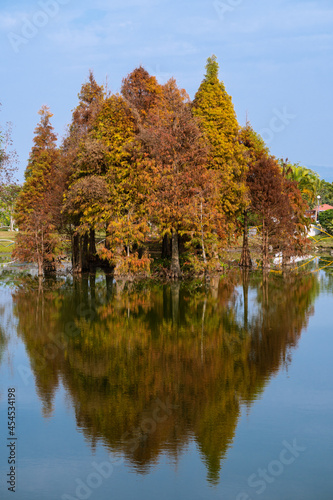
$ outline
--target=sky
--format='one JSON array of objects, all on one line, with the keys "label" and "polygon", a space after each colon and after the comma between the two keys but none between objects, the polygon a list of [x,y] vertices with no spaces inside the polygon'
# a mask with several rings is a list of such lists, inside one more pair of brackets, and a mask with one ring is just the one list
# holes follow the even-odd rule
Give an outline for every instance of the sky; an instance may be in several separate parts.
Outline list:
[{"label": "sky", "polygon": [[332,92],[333,68],[333,0],[192,0],[36,0],[0,0],[0,125],[3,129],[7,121],[11,122],[13,127],[12,138],[19,157],[18,179],[22,181],[32,143],[35,128],[39,120],[38,111],[42,105],[48,105],[53,113],[52,122],[60,142],[71,119],[71,114],[78,102],[77,96],[91,68],[98,83],[107,85],[111,93],[119,92],[123,78],[141,64],[163,84],[171,77],[193,98],[204,76],[206,59],[215,53],[220,67],[220,77],[232,99],[240,125],[244,125],[247,118],[255,130],[261,134],[273,155],[313,169],[329,182],[333,182],[333,156],[332,152],[333,106]]}]

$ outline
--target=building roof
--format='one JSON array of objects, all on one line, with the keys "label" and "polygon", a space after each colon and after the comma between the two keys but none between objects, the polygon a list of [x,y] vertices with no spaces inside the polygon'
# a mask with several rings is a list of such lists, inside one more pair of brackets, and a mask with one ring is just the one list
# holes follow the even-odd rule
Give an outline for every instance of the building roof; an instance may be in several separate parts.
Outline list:
[{"label": "building roof", "polygon": [[326,204],[322,204],[324,205],[320,205],[318,209],[319,211],[319,212],[328,210],[333,209],[333,206]]}]

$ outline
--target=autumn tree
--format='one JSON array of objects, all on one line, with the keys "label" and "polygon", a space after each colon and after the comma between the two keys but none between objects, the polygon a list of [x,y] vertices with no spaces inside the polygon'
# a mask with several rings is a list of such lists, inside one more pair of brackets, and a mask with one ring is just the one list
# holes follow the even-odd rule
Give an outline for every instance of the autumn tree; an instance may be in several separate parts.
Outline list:
[{"label": "autumn tree", "polygon": [[[241,130],[239,136],[239,141],[244,147],[244,154],[247,165],[247,170],[245,180],[247,176],[251,180],[252,170],[258,161],[265,155],[269,153],[268,149],[260,135],[255,132],[249,122]],[[243,211],[243,239],[242,252],[240,262],[240,267],[252,267],[252,263],[250,254],[248,238],[248,226],[249,220],[253,219],[256,215],[253,211],[251,204],[251,193],[247,185],[246,196],[246,204]]]},{"label": "autumn tree", "polygon": [[52,188],[59,155],[56,143],[57,139],[50,121],[52,114],[47,106],[43,106],[39,112],[40,121],[35,130],[35,135],[25,174],[25,182],[17,200],[15,211],[15,219],[20,231],[17,238],[13,255],[17,258],[37,263],[39,276],[46,270],[53,266],[54,257],[57,243],[57,239],[54,233],[55,229],[53,214],[57,210]]},{"label": "autumn tree", "polygon": [[[95,179],[103,169],[104,151],[103,145],[91,135],[96,118],[103,104],[105,97],[104,87],[97,83],[91,70],[87,81],[83,84],[78,95],[79,103],[73,112],[70,126],[61,148],[61,177],[60,182],[63,186],[63,196],[69,191],[73,190],[75,194],[68,198],[76,200],[72,208],[67,200],[63,208],[62,213],[66,220],[72,243],[72,256],[73,270],[78,273],[88,268],[88,257],[95,255],[95,228],[82,220],[84,216],[83,211],[78,209],[77,200],[77,193],[82,193],[82,186],[77,190],[74,184],[82,178],[91,175]],[[88,192],[83,196],[88,197]]]},{"label": "autumn tree", "polygon": [[137,261],[135,251],[143,242],[148,229],[147,219],[146,200],[147,185],[145,181],[144,166],[139,148],[134,146],[138,129],[137,118],[133,114],[137,112],[122,95],[111,95],[105,102],[96,120],[93,135],[106,147],[105,160],[106,169],[105,176],[109,191],[108,206],[103,208],[103,219],[106,225],[107,244],[106,249],[102,249],[101,254],[116,266],[116,273],[121,266],[129,267]]},{"label": "autumn tree", "polygon": [[297,240],[297,230],[301,231],[299,226],[300,222],[295,206],[296,202],[295,198],[296,194],[291,184],[285,182],[285,178],[278,162],[274,157],[265,155],[261,159],[256,162],[247,178],[247,182],[250,192],[252,210],[260,217],[262,240],[262,263],[263,269],[269,268],[269,245],[276,249],[280,249],[287,248],[293,239]]},{"label": "autumn tree", "polygon": [[309,241],[307,237],[307,234],[310,222],[305,213],[308,208],[308,204],[304,199],[300,190],[298,183],[290,178],[288,166],[288,160],[281,160],[280,164],[282,165],[282,173],[284,181],[284,194],[288,197],[289,207],[289,214],[284,224],[283,233],[279,239],[277,247],[281,252],[282,256],[282,263],[285,264],[289,262],[292,256],[304,255],[305,251],[309,248]]},{"label": "autumn tree", "polygon": [[[212,233],[212,224],[217,223],[218,215],[214,219],[216,199],[214,190],[218,176],[206,169],[207,147],[196,120],[192,115],[188,96],[185,91],[179,89],[174,79],[170,79],[163,87],[163,94],[159,106],[150,111],[147,115],[146,120],[140,128],[139,138],[143,145],[148,156],[147,160],[149,189],[148,200],[151,219],[159,228],[161,234],[170,234],[172,243],[171,270],[172,275],[179,276],[181,272],[179,258],[179,236],[184,235],[188,238],[195,236],[200,243],[204,262],[207,258],[206,253],[205,242]],[[207,217],[210,212],[211,218]]]},{"label": "autumn tree", "polygon": [[149,113],[155,108],[159,106],[163,91],[162,86],[157,81],[156,77],[151,75],[141,66],[134,70],[122,81],[121,94],[132,110],[136,113],[136,117],[139,122],[144,121]]},{"label": "autumn tree", "polygon": [[99,113],[105,98],[105,94],[104,87],[96,82],[93,72],[90,69],[88,77],[88,81],[83,84],[78,95],[79,103],[74,110],[72,114],[72,121],[69,127],[69,132],[64,142],[64,148],[66,149],[70,147],[74,149],[79,147],[81,139],[84,139],[94,125],[95,119],[98,114]]},{"label": "autumn tree", "polygon": [[226,91],[224,84],[219,79],[219,67],[215,55],[207,59],[206,74],[194,98],[192,109],[194,116],[198,117],[201,128],[210,146],[210,151],[207,164],[209,168],[218,171],[220,175],[220,209],[227,217],[227,230],[230,235],[235,230],[236,222],[236,217],[245,204],[245,187],[244,176],[246,165],[243,154],[243,146],[238,142],[239,127],[231,98]]}]

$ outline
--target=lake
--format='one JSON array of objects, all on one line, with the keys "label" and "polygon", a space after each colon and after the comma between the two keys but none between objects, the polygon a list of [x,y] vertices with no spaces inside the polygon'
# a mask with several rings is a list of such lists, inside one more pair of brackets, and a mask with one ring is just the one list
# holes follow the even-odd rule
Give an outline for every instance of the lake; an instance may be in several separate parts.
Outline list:
[{"label": "lake", "polygon": [[188,499],[197,500],[331,500],[333,496],[333,334],[332,322],[333,300],[333,265],[324,260],[316,260],[306,272],[272,273],[264,276],[258,272],[248,273],[232,270],[223,278],[213,278],[206,284],[199,282],[162,284],[117,282],[102,273],[78,278],[67,276],[44,280],[22,273],[3,270],[0,279],[0,436],[0,479],[1,499],[32,500]]}]

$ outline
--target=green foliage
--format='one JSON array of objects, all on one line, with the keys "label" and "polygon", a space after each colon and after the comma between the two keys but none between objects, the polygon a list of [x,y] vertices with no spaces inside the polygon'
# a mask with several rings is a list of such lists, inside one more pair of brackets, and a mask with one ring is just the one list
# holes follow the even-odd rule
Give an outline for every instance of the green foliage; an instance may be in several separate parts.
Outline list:
[{"label": "green foliage", "polygon": [[318,174],[310,169],[309,169],[298,164],[291,164],[286,161],[285,166],[287,177],[291,180],[296,182],[304,200],[311,209],[316,205],[317,201],[317,197],[320,187],[321,182]]},{"label": "green foliage", "polygon": [[320,185],[319,183],[318,193],[320,196],[320,204],[328,204],[332,206],[333,206],[333,183],[326,182],[325,180],[321,180]]},{"label": "green foliage", "polygon": [[[11,123],[7,123],[5,127],[0,126],[0,191],[4,185],[5,186],[14,182],[13,176],[17,169],[16,165],[17,161],[17,156],[16,152],[12,147],[12,140],[11,136],[12,128]],[[0,105],[1,108],[1,102]]]},{"label": "green foliage", "polygon": [[319,212],[319,221],[322,226],[326,231],[328,233],[333,236],[333,209],[332,209],[321,212]]},{"label": "green foliage", "polygon": [[4,226],[8,226],[12,231],[14,224],[13,217],[15,201],[16,201],[18,197],[22,187],[15,184],[7,184],[9,185],[4,185],[0,187],[0,225]]}]

